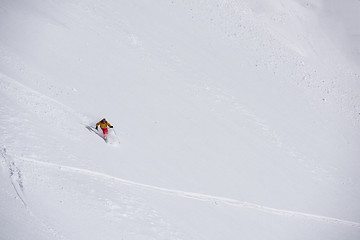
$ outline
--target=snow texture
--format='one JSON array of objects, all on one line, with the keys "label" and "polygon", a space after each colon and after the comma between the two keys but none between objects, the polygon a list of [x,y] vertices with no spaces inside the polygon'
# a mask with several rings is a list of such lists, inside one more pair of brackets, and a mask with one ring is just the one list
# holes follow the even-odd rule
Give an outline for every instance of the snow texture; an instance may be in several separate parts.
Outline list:
[{"label": "snow texture", "polygon": [[[220,240],[256,239],[279,240],[297,239],[360,240],[360,69],[360,2],[356,0],[337,1],[279,0],[212,1],[208,0],[185,1],[179,0],[146,1],[52,0],[2,0],[0,7],[0,240],[156,240]],[[94,128],[96,123],[104,117],[114,126],[105,142],[101,132]]]}]

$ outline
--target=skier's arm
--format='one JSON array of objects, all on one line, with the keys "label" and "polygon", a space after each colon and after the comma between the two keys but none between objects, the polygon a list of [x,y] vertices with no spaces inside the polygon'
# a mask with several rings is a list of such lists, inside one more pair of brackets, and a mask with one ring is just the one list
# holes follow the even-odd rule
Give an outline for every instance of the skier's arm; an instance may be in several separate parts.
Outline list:
[{"label": "skier's arm", "polygon": [[107,124],[110,128],[114,128],[113,127],[111,124],[107,122]]},{"label": "skier's arm", "polygon": [[101,121],[97,123],[95,128],[98,129],[99,124],[100,126]]}]

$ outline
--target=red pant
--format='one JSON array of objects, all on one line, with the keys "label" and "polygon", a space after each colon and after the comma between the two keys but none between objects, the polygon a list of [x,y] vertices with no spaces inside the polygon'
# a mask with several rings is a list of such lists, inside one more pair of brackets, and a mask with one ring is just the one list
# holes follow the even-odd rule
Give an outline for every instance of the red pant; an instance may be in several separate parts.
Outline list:
[{"label": "red pant", "polygon": [[108,133],[108,128],[102,128],[102,130],[105,137]]}]

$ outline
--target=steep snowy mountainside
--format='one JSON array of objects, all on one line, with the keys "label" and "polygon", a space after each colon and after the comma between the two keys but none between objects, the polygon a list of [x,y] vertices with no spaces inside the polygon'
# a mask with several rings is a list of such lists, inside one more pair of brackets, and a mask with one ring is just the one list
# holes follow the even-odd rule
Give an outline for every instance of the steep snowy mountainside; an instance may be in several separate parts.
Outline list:
[{"label": "steep snowy mountainside", "polygon": [[288,1],[282,1],[270,2],[262,0],[260,1],[249,1],[250,6],[256,16],[260,18],[266,26],[271,28],[271,30],[288,44],[293,47],[295,51],[304,56],[313,56],[321,58],[325,61],[329,61],[335,64],[340,64],[346,63],[345,67],[352,67],[359,70],[359,46],[358,41],[359,33],[358,23],[360,19],[359,13],[360,7],[357,1],[345,1],[341,2],[332,0],[330,1],[306,1],[302,0]]},{"label": "steep snowy mountainside", "polygon": [[322,24],[330,35],[340,48],[340,50],[344,52],[347,58],[354,62],[354,64],[359,70],[360,62],[360,46],[359,42],[360,32],[358,25],[360,18],[359,11],[360,13],[360,4],[356,1],[348,1],[340,2],[332,0],[328,4],[324,4],[323,3],[324,7],[321,12],[321,15],[323,19]]},{"label": "steep snowy mountainside", "polygon": [[[0,6],[0,144],[1,149],[0,239],[76,239],[289,239],[295,236],[299,239],[359,239],[360,170],[359,161],[360,123],[359,74],[356,37],[358,33],[358,1],[302,1],[298,0],[216,1],[107,1],[87,0],[65,1],[35,0],[2,0]],[[107,144],[88,128],[104,117],[112,124],[121,142],[119,146]],[[335,28],[342,31],[332,31],[333,21],[340,23]],[[335,8],[342,10],[332,15]]]}]

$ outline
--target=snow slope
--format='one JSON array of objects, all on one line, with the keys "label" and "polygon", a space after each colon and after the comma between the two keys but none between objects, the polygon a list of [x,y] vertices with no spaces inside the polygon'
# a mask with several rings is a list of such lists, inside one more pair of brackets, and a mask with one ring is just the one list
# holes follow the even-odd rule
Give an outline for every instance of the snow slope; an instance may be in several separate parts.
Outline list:
[{"label": "snow slope", "polygon": [[[0,167],[0,239],[293,239],[360,239],[360,233],[360,150],[359,47],[358,43],[360,3],[354,0],[338,1],[273,0],[241,1],[146,1],[98,1],[2,0],[0,6]],[[86,126],[92,126],[104,116],[114,127],[121,145],[107,144]]]}]

